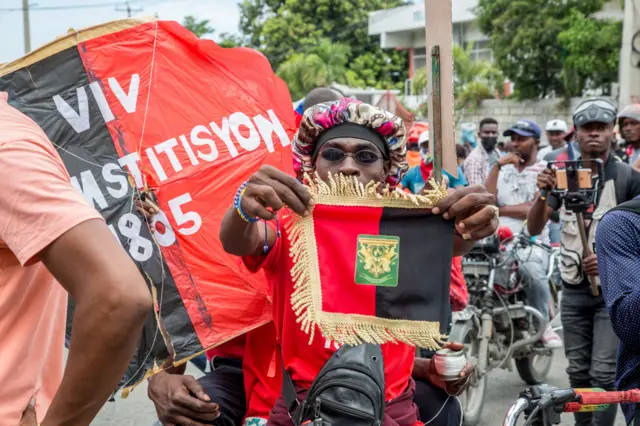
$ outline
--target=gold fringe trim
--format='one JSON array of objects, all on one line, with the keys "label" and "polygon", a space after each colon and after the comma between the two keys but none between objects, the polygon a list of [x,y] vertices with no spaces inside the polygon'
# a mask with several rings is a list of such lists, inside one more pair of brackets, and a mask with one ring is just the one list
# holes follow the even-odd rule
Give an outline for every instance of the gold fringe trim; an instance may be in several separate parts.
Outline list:
[{"label": "gold fringe trim", "polygon": [[[294,287],[291,297],[292,308],[303,331],[309,335],[309,342],[314,341],[316,324],[324,337],[339,344],[357,345],[363,342],[377,344],[401,342],[433,350],[438,349],[446,336],[440,333],[439,322],[400,320],[387,319],[364,315],[328,313],[322,310],[322,296],[319,266],[313,219],[311,215],[307,217],[299,217],[287,224],[287,232],[290,243],[290,254],[293,264],[291,275]],[[438,185],[433,179],[428,184],[432,187],[419,196],[373,183],[362,185],[355,177],[329,176],[328,182],[323,182],[316,174],[313,180],[305,176],[308,187],[316,204],[347,206],[389,207],[404,208],[427,209],[435,207],[447,194],[446,185]]]},{"label": "gold fringe trim", "polygon": [[316,173],[312,179],[308,174],[303,177],[316,204],[322,204],[344,206],[361,206],[429,209],[434,207],[447,196],[447,187],[445,182],[438,184],[433,178],[429,180],[428,185],[431,189],[425,191],[421,194],[412,194],[397,188],[393,189],[387,184],[371,182],[365,186],[358,181],[357,177],[340,175],[334,176],[329,173],[328,182],[324,182]]}]

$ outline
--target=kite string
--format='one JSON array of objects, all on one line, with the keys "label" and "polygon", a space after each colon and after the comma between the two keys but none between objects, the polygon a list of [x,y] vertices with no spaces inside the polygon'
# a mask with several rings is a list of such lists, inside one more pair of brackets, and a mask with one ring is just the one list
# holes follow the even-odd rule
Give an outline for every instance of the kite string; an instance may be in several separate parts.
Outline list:
[{"label": "kite string", "polygon": [[[66,149],[52,141],[51,140],[52,145],[53,145],[58,149],[90,165],[94,166],[98,168],[102,168],[104,166],[81,157]],[[131,174],[125,171],[121,170],[113,170],[113,172],[119,173],[126,176],[132,176]]]},{"label": "kite string", "polygon": [[[154,37],[151,60],[149,76],[149,85],[146,99],[145,104],[145,109],[142,126],[140,140],[138,144],[136,152],[140,162],[140,154],[142,147],[148,114],[151,91],[153,83],[154,70],[157,45],[158,25],[158,20],[156,17],[155,22]],[[134,203],[135,191],[132,194],[130,210],[130,214],[132,212]],[[143,174],[142,178],[143,180],[143,185],[146,186],[146,179]],[[135,175],[134,177],[134,184],[135,182]]]},{"label": "kite string", "polygon": [[[137,149],[138,158],[140,158],[148,114],[155,62],[156,51],[157,47],[158,25],[158,20],[156,16],[155,22],[154,39],[150,69],[149,86],[147,95],[140,140]],[[166,275],[164,265],[164,259],[161,248],[148,220],[145,220],[150,233],[160,255],[160,262],[162,273],[160,287],[160,294],[158,306],[158,318],[161,318],[162,306],[165,282]],[[150,349],[141,363],[138,369],[127,382],[119,387],[116,392],[121,390],[128,386],[138,375],[145,367],[147,361],[153,352],[154,347],[159,333],[159,325],[156,320],[156,328]],[[136,191],[134,190],[131,197],[130,214],[133,210],[134,200]],[[128,241],[131,242],[131,237]],[[135,175],[134,182],[135,184]]]}]

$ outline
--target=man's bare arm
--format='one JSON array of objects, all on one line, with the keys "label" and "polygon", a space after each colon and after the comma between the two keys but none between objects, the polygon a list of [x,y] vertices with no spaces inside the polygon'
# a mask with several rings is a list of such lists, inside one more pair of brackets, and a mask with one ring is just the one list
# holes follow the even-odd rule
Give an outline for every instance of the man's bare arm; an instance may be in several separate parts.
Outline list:
[{"label": "man's bare arm", "polygon": [[497,197],[497,184],[500,171],[500,166],[496,163],[491,169],[487,178],[484,184],[487,189],[487,191]]},{"label": "man's bare arm", "polygon": [[133,354],[144,320],[152,309],[151,296],[146,284],[133,262],[118,243],[102,220],[94,219],[79,224],[65,233],[43,250],[39,256],[49,270],[60,283],[74,298],[76,306],[69,356],[61,385],[42,424],[46,426],[69,425],[80,426],[89,425],[120,381]]},{"label": "man's bare arm", "polygon": [[527,226],[529,234],[534,236],[542,233],[547,222],[549,221],[554,210],[548,205],[546,201],[538,197],[529,210],[527,217]]},{"label": "man's bare arm", "polygon": [[534,203],[524,203],[516,205],[507,206],[503,206],[499,207],[499,212],[501,216],[510,217],[523,220],[526,220],[529,212],[533,204]]},{"label": "man's bare arm", "polygon": [[[537,196],[531,208],[527,217],[527,225],[529,234],[533,236],[538,235],[542,232],[546,224],[550,219],[553,212],[553,208],[549,206],[546,199],[543,200],[541,196]],[[553,189],[556,183],[554,170],[549,169],[545,169],[537,176],[537,185],[540,193],[545,192],[547,193]]]},{"label": "man's bare arm", "polygon": [[[228,210],[224,217],[222,222],[219,236],[225,251],[236,256],[258,256],[263,254],[265,237],[264,224],[260,222],[250,223],[245,222],[238,214],[234,206],[231,206]],[[273,247],[276,241],[276,236],[270,226],[267,226],[267,243],[269,248]]]},{"label": "man's bare arm", "polygon": [[[241,207],[244,214],[249,218],[256,218],[268,221],[276,219],[276,212],[286,205],[297,214],[304,215],[310,215],[310,208],[313,204],[310,193],[302,184],[292,177],[270,166],[263,166],[251,176],[241,198]],[[265,228],[264,224],[246,222],[238,213],[234,205],[228,209],[222,222],[220,232],[220,239],[226,252],[239,256],[258,256],[264,254],[265,240],[269,250],[276,242],[276,234],[269,225]]]}]

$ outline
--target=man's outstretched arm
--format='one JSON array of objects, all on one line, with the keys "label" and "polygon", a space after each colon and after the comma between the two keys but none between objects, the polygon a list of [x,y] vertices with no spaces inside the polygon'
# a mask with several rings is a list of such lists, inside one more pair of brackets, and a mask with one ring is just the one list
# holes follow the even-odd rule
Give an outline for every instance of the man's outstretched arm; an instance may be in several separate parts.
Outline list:
[{"label": "man's outstretched arm", "polygon": [[[145,318],[151,311],[151,296],[146,284],[132,261],[117,241],[100,216],[72,186],[61,161],[43,134],[32,141],[17,141],[0,144],[0,217],[0,238],[24,266],[41,261],[76,301],[76,309],[68,361],[62,382],[42,423],[46,426],[63,425],[85,426],[90,423],[120,381],[132,355]],[[57,314],[48,313],[42,317],[48,319]]]},{"label": "man's outstretched arm", "polygon": [[[241,198],[241,208],[244,215],[252,220],[256,218],[269,221],[276,218],[274,211],[278,211],[286,205],[296,213],[301,215],[310,214],[309,209],[314,204],[307,189],[294,178],[270,166],[263,166],[250,177]],[[239,256],[257,256],[263,254],[265,242],[268,249],[272,248],[276,241],[276,234],[269,226],[265,227],[256,222],[250,223],[240,217],[235,206],[230,206],[222,222],[220,232],[220,239],[224,248],[228,253]]]},{"label": "man's outstretched arm", "polygon": [[118,243],[102,220],[89,220],[78,225],[65,233],[41,252],[40,257],[48,269],[76,301],[76,309],[73,323],[70,350],[62,383],[42,424],[46,426],[61,425],[89,425],[120,381],[135,349],[145,317],[152,311],[150,292],[133,262]]}]

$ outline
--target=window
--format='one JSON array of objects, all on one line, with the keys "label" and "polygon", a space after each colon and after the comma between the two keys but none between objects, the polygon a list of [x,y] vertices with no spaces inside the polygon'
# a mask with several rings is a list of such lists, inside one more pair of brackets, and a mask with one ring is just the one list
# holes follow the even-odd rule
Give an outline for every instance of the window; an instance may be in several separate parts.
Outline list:
[{"label": "window", "polygon": [[426,54],[426,48],[414,48],[413,50],[414,56],[425,56]]},{"label": "window", "polygon": [[464,44],[466,49],[469,43],[473,43],[473,47],[471,53],[471,59],[475,61],[476,60],[480,60],[492,62],[494,61],[492,49],[490,47],[490,40],[480,40],[482,41],[468,42]]},{"label": "window", "polygon": [[417,22],[424,21],[424,11],[414,11],[413,13],[413,17],[414,21],[419,21]]}]

